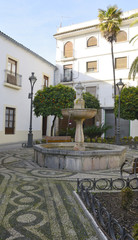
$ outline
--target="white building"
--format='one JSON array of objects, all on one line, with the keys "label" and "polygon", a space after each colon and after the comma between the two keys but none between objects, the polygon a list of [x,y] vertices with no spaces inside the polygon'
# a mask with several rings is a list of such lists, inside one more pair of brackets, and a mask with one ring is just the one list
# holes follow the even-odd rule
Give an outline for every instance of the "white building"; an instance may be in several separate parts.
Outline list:
[{"label": "white building", "polygon": [[[31,89],[29,78],[34,71],[37,80],[34,87],[34,95],[37,90],[42,89],[44,85],[53,85],[56,67],[52,64],[46,60],[22,45],[0,31],[0,144],[20,142],[23,142],[27,140],[30,120],[30,99],[28,99],[28,94],[30,93]],[[33,115],[32,123],[34,139],[38,139],[42,138],[42,135],[49,134],[51,122],[50,118],[46,119],[41,117],[37,118]]]},{"label": "white building", "polygon": [[[112,67],[111,44],[104,39],[98,28],[99,19],[90,21],[65,27],[60,27],[57,32],[54,36],[57,40],[56,51],[56,63],[59,70],[58,78],[57,79],[57,83],[61,82],[66,85],[72,86],[73,87],[80,81],[87,91],[88,91],[94,95],[99,99],[102,110],[96,118],[95,121],[96,124],[103,123],[114,126],[113,108],[114,104],[113,72]],[[127,18],[132,14],[138,12],[138,9],[123,13],[123,21],[115,43],[114,44],[115,71],[116,79],[116,84],[121,77],[125,85],[130,86],[138,86],[138,75],[135,80],[128,80],[128,75],[130,67],[133,61],[138,55],[138,42],[133,43],[129,44],[129,40],[138,33],[138,24],[130,28],[130,23],[134,20]],[[121,119],[121,136],[138,136],[138,121],[129,121]],[[112,136],[114,135],[114,128],[108,130],[107,135]]]}]

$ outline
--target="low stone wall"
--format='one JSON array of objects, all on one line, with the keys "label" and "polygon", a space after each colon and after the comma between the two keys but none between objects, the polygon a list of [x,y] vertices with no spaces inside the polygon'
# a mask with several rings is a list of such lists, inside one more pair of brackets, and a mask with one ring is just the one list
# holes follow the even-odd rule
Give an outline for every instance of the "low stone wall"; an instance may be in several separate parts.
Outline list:
[{"label": "low stone wall", "polygon": [[[100,170],[116,168],[121,166],[121,165],[125,160],[126,148],[122,146],[112,145],[108,144],[86,143],[85,144],[86,150],[84,151],[75,151],[70,149],[73,148],[74,144],[72,143],[50,143],[52,144],[48,144],[36,145],[34,147],[34,161],[40,166],[55,169],[63,169],[73,171],[81,171]],[[90,148],[92,148],[97,148],[94,150]]]}]

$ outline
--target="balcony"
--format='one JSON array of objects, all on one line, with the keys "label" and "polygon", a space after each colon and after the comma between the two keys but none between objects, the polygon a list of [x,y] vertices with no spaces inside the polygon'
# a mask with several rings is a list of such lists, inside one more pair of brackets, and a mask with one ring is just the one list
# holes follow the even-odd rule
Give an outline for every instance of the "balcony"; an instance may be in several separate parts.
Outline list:
[{"label": "balcony", "polygon": [[69,82],[73,81],[73,72],[71,71],[69,72],[68,73],[68,74],[61,75],[61,82]]},{"label": "balcony", "polygon": [[21,87],[22,75],[16,74],[18,73],[13,73],[7,70],[5,70],[5,85],[7,86],[11,86],[12,88],[12,86],[16,88],[16,87],[19,88]]}]

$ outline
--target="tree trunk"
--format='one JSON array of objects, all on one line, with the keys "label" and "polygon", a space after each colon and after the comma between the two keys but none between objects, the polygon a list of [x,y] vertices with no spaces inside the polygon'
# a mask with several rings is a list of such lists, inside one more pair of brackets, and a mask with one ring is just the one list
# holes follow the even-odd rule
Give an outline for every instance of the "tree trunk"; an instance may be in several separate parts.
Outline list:
[{"label": "tree trunk", "polygon": [[115,104],[116,90],[116,85],[115,72],[115,65],[114,58],[113,45],[113,41],[111,41],[111,47],[112,61],[113,73],[114,87],[114,102]]},{"label": "tree trunk", "polygon": [[[114,107],[115,105],[116,91],[116,86],[115,71],[115,64],[114,59],[113,44],[113,39],[111,42],[111,49],[112,61],[113,73],[114,87]],[[117,130],[117,119],[115,116],[115,138],[116,140]]]},{"label": "tree trunk", "polygon": [[56,116],[54,116],[54,117],[51,128],[51,136],[53,136],[53,131],[56,118]]}]

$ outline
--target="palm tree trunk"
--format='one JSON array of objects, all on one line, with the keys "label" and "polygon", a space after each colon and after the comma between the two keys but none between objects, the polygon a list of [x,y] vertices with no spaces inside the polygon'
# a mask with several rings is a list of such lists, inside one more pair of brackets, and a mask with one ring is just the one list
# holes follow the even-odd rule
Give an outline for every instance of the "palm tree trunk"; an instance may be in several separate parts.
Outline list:
[{"label": "palm tree trunk", "polygon": [[[114,107],[115,105],[116,91],[116,86],[115,71],[115,65],[114,58],[113,45],[113,41],[111,41],[111,48],[112,62],[113,73],[114,87]],[[115,116],[115,138],[116,140],[117,130],[117,119]]]},{"label": "palm tree trunk", "polygon": [[114,87],[114,101],[115,103],[116,91],[116,85],[115,72],[115,65],[114,58],[113,45],[113,41],[111,41],[111,47],[112,61],[113,73]]}]

